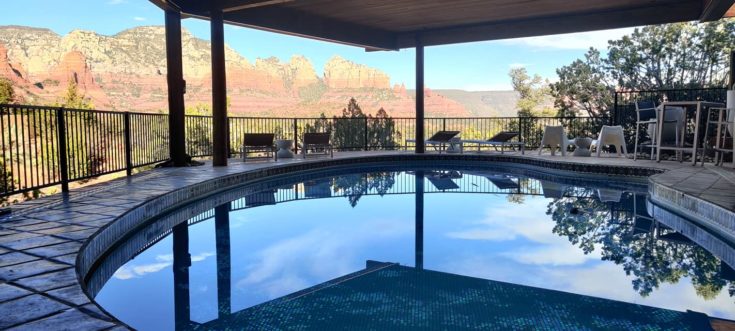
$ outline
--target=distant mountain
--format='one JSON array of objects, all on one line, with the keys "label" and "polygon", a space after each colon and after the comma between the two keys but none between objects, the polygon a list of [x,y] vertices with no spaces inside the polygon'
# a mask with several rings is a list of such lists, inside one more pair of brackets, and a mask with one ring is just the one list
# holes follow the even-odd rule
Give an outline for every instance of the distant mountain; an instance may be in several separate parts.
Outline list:
[{"label": "distant mountain", "polygon": [[[453,89],[435,89],[433,92],[455,101],[463,105],[470,115],[476,117],[512,117],[517,116],[516,104],[519,98],[518,92],[512,91],[469,91]],[[415,91],[411,90],[412,95],[415,95]]]},{"label": "distant mountain", "polygon": [[[85,95],[91,98],[96,108],[138,111],[152,111],[165,110],[167,106],[166,88],[165,31],[162,26],[148,26],[132,28],[110,36],[76,29],[63,37],[48,29],[18,26],[0,26],[0,75],[11,80],[22,103],[47,104],[56,102],[73,79]],[[297,54],[285,63],[274,57],[263,59],[259,58],[251,62],[231,48],[226,47],[227,84],[232,113],[239,115],[295,117],[339,114],[351,97],[355,97],[365,112],[374,113],[382,106],[392,117],[414,116],[414,94],[407,92],[403,85],[390,86],[390,77],[382,71],[335,56],[325,64],[323,73],[317,73],[309,59]],[[456,90],[427,92],[426,109],[429,116],[492,116],[509,113],[514,107],[514,92],[471,92]],[[182,34],[184,73],[187,83],[186,103],[189,107],[199,103],[209,104],[211,97],[210,42],[195,37],[185,30]]]}]

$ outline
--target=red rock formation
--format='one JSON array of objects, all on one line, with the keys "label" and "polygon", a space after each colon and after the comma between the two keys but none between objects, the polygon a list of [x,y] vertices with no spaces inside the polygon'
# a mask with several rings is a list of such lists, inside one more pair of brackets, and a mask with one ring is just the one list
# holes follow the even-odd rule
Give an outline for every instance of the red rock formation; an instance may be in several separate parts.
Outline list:
[{"label": "red rock formation", "polygon": [[64,89],[72,82],[76,83],[80,93],[91,99],[96,108],[110,108],[111,104],[108,97],[99,85],[96,84],[91,69],[87,63],[84,54],[78,51],[73,51],[64,55],[61,61],[51,71],[48,79],[58,82],[58,86]]},{"label": "red rock formation", "polygon": [[25,77],[25,73],[20,65],[15,65],[11,64],[8,57],[7,50],[4,45],[0,44],[0,76],[10,80],[14,85],[19,85],[24,86],[29,84],[28,80]]}]

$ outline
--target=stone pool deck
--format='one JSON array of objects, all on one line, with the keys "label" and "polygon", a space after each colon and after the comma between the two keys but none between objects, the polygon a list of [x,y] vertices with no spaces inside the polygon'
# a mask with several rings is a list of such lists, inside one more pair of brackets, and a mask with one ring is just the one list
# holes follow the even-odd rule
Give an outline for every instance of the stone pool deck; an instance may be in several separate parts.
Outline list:
[{"label": "stone pool deck", "polygon": [[[81,284],[81,279],[91,268],[98,254],[105,251],[114,239],[113,224],[118,225],[136,218],[142,220],[177,204],[184,203],[213,188],[234,185],[243,180],[252,180],[257,175],[275,168],[290,171],[333,162],[321,157],[306,160],[292,159],[243,163],[233,159],[228,167],[215,168],[208,165],[199,167],[155,169],[132,176],[74,190],[68,194],[50,196],[12,206],[12,215],[0,217],[0,329],[10,328],[20,330],[55,329],[129,329],[126,325],[109,316],[88,297]],[[593,158],[550,156],[527,152],[525,156],[491,154],[495,161],[521,162],[528,166],[542,167],[552,172],[566,172],[581,171],[638,174],[663,172],[650,177],[649,190],[654,200],[693,217],[711,219],[703,225],[715,230],[719,229],[726,238],[731,239],[735,220],[735,170],[711,166],[692,166],[688,163],[670,162],[635,161],[614,157]],[[354,164],[371,157],[411,156],[411,152],[345,152],[335,154],[334,161],[346,164]],[[456,156],[428,154],[424,158],[448,159]],[[253,176],[238,175],[252,171]],[[199,188],[191,188],[199,183]]]}]

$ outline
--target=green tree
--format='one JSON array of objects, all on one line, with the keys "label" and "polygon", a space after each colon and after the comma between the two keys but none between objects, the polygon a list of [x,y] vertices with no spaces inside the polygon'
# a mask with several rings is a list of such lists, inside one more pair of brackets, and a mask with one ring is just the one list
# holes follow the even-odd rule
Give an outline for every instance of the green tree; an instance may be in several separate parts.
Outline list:
[{"label": "green tree", "polygon": [[615,89],[632,90],[646,90],[688,88],[721,87],[725,86],[728,72],[728,57],[735,44],[735,19],[725,19],[707,23],[679,23],[647,26],[642,28],[636,28],[632,34],[608,42],[606,55],[593,48],[586,53],[584,59],[579,59],[566,66],[557,69],[559,80],[550,86],[555,105],[564,115],[585,115],[593,117],[601,117],[609,115],[613,102],[613,97]]},{"label": "green tree", "polygon": [[94,106],[90,99],[86,98],[84,94],[79,92],[77,82],[74,80],[70,80],[65,93],[58,105],[59,106],[72,109],[94,109]]},{"label": "green tree", "polygon": [[358,149],[365,146],[366,126],[367,117],[362,111],[355,98],[351,98],[346,108],[343,109],[341,117],[334,117],[333,124],[334,129],[332,138],[334,146],[350,149]]},{"label": "green tree", "polygon": [[526,68],[521,67],[517,68],[512,68],[509,72],[513,89],[520,94],[516,105],[519,117],[548,116],[553,115],[554,111],[550,106],[551,103],[549,87],[539,75],[529,76]]},{"label": "green tree", "polygon": [[5,78],[0,78],[0,104],[5,104],[12,103],[15,99],[15,95],[13,87],[11,81]]},{"label": "green tree", "polygon": [[558,111],[560,116],[576,116],[580,115],[592,117],[601,117],[608,116],[613,103],[614,89],[614,84],[610,74],[606,69],[599,51],[592,48],[585,54],[585,58],[576,60],[570,64],[556,70],[560,81],[550,84],[550,92],[554,100],[554,104]]}]

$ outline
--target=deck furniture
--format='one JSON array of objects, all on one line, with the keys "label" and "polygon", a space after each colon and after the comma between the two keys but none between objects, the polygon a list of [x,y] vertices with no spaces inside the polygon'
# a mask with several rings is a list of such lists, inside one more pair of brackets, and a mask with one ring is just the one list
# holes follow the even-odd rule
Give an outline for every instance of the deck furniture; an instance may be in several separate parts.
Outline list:
[{"label": "deck furniture", "polygon": [[[450,144],[450,140],[456,136],[461,132],[459,131],[438,131],[433,135],[425,141],[425,145],[428,145],[433,147],[441,153],[444,148]],[[406,147],[409,142],[417,143],[415,139],[406,139]]]},{"label": "deck furniture", "polygon": [[278,149],[276,153],[278,158],[293,158],[294,154],[291,150],[293,146],[293,140],[287,139],[279,139],[275,141],[275,142]]},{"label": "deck furniture", "polygon": [[274,139],[275,135],[272,133],[246,133],[243,137],[243,143],[241,149],[241,153],[243,158],[243,162],[246,162],[249,153],[264,153],[266,154],[265,158],[271,158],[271,154],[275,161],[277,161],[278,156],[275,152]]},{"label": "deck furniture", "polygon": [[597,140],[593,141],[592,145],[597,147],[595,156],[600,157],[601,151],[603,146],[611,145],[616,147],[617,156],[621,156],[621,150],[623,151],[623,155],[627,158],[627,149],[622,126],[610,126],[604,125],[601,130],[599,136]]},{"label": "deck furniture", "polygon": [[[728,146],[728,140],[732,143],[732,134],[730,129],[733,125],[733,121],[728,120],[733,112],[733,109],[723,108],[710,108],[707,114],[707,124],[705,128],[705,152],[709,149],[715,152],[715,165],[722,165],[724,162],[724,154],[735,153],[735,145]],[[713,138],[714,144],[709,144],[708,142],[710,129],[714,124],[715,128],[712,131],[716,134]],[[704,158],[702,156],[701,165],[704,166]],[[735,167],[735,162],[733,162],[733,166]]]},{"label": "deck furniture", "polygon": [[525,143],[518,141],[510,141],[513,139],[520,136],[519,132],[509,131],[501,131],[490,138],[486,140],[462,140],[462,144],[477,144],[477,151],[480,151],[481,146],[485,145],[489,145],[494,147],[496,151],[500,148],[501,155],[503,154],[506,146],[513,148],[518,147],[523,155],[525,151]]},{"label": "deck furniture", "polygon": [[[655,102],[651,101],[635,101],[636,112],[635,139],[633,156],[634,161],[637,160],[637,156],[639,148],[639,143],[640,127],[644,126],[647,130],[649,126],[655,126],[657,112]],[[648,137],[652,140],[644,144],[641,144],[640,147],[646,147],[651,148],[651,159],[653,159],[653,151],[655,148],[655,134]]]},{"label": "deck furniture", "polygon": [[553,157],[558,146],[561,150],[562,156],[566,156],[566,151],[571,142],[568,138],[564,132],[563,126],[547,126],[544,128],[544,132],[538,152],[539,155],[541,155],[544,147],[549,146],[552,157]]},{"label": "deck furniture", "polygon": [[[312,150],[315,152],[310,154],[330,155],[333,159],[333,147],[330,140],[331,135],[330,131],[325,133],[304,133],[303,137],[302,146],[302,153],[304,160],[310,152],[307,151]],[[323,151],[321,153],[318,151]]]},{"label": "deck furniture", "polygon": [[462,178],[462,173],[455,171],[449,171],[445,172],[441,171],[434,171],[426,173],[425,177],[433,185],[439,190],[443,191],[447,190],[451,190],[461,188],[452,180]]},{"label": "deck furniture", "polygon": [[590,149],[593,141],[591,138],[581,137],[573,139],[573,143],[576,147],[573,153],[573,156],[587,157],[591,156],[591,151]]},{"label": "deck furniture", "polygon": [[[699,134],[700,122],[702,111],[711,108],[725,107],[725,105],[721,103],[708,102],[704,101],[677,101],[675,102],[663,102],[659,108],[659,112],[663,112],[664,116],[657,116],[657,126],[656,133],[658,145],[656,156],[657,163],[661,160],[660,156],[662,150],[671,150],[683,153],[692,153],[692,165],[696,165],[698,152],[702,150]],[[665,116],[667,111],[671,106],[678,107],[682,107],[686,109],[693,108],[695,109],[694,116],[694,135],[691,147],[678,144],[674,146],[664,145],[661,139]]]}]

